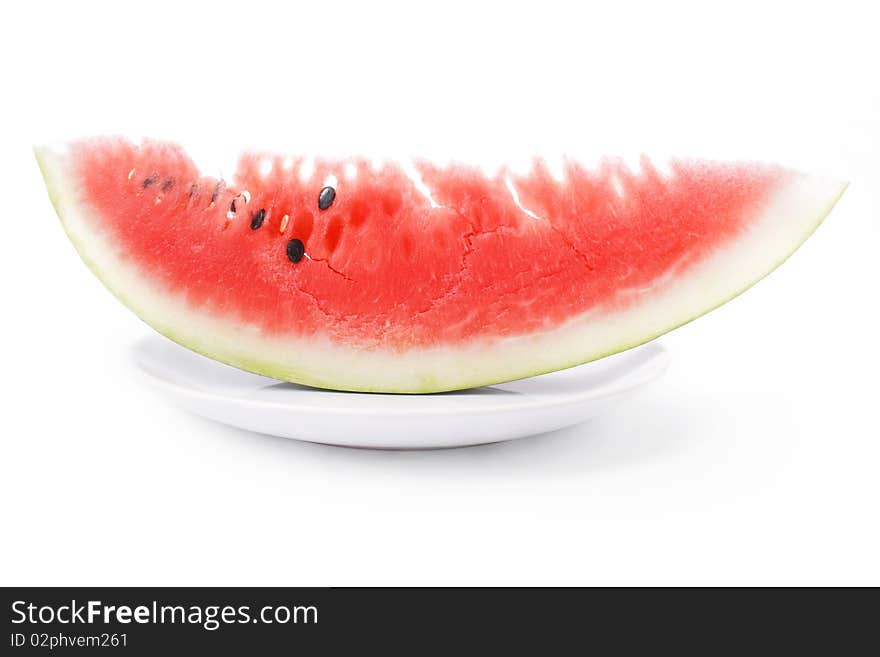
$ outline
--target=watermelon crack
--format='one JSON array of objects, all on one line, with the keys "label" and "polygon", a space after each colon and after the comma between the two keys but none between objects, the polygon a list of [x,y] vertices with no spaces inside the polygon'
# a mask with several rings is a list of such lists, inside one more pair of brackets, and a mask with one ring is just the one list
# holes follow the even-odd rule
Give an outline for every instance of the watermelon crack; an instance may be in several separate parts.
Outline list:
[{"label": "watermelon crack", "polygon": [[415,313],[415,316],[421,316],[430,312],[460,290],[463,284],[463,275],[467,268],[467,261],[470,255],[476,251],[473,241],[478,237],[508,231],[512,228],[508,226],[498,226],[492,229],[484,230],[479,230],[465,215],[455,208],[449,207],[469,225],[470,230],[461,236],[464,243],[464,249],[461,260],[461,266],[456,273],[448,277],[452,284],[441,294],[428,299],[428,307]]},{"label": "watermelon crack", "polygon": [[551,221],[547,220],[546,223],[560,238],[565,245],[582,261],[583,261],[588,270],[592,272],[595,268],[587,256],[580,251],[578,249],[565,235],[562,231],[553,225]]},{"label": "watermelon crack", "polygon": [[316,295],[297,285],[294,285],[295,289],[299,292],[310,298],[314,302],[314,306],[329,320],[336,321],[338,318],[324,308],[321,304],[320,299]]},{"label": "watermelon crack", "polygon": [[328,268],[332,272],[342,277],[347,281],[352,282],[356,281],[340,270],[337,269],[331,265],[328,259],[324,258],[318,258],[310,256],[309,255],[309,259],[315,262],[319,262]]},{"label": "watermelon crack", "polygon": [[[526,290],[537,287],[542,283],[550,279],[563,273],[563,269],[559,268],[534,278],[512,289],[506,291],[498,292],[494,302],[496,303],[503,298],[516,295]],[[482,287],[482,290],[491,290],[497,288],[497,284],[491,284]],[[527,273],[527,271],[517,272],[519,273]]]},{"label": "watermelon crack", "polygon": [[[416,312],[414,316],[421,316],[432,311],[459,292],[464,283],[463,277],[468,267],[468,260],[477,249],[474,243],[477,238],[494,234],[514,231],[516,227],[507,225],[500,225],[490,229],[480,229],[475,223],[456,207],[452,206],[444,206],[456,213],[468,226],[469,230],[460,236],[464,243],[464,250],[461,257],[461,265],[457,272],[448,277],[451,283],[443,293],[429,299],[427,308]],[[594,271],[595,267],[590,261],[587,255],[578,250],[565,234],[548,220],[544,219],[542,223],[549,227],[578,259],[583,262],[588,271]],[[555,269],[550,272],[540,276],[511,290],[500,293],[499,299],[520,293],[562,273],[563,269]],[[481,291],[490,290],[498,285],[492,284],[483,287]],[[515,273],[528,273],[530,269]]]}]

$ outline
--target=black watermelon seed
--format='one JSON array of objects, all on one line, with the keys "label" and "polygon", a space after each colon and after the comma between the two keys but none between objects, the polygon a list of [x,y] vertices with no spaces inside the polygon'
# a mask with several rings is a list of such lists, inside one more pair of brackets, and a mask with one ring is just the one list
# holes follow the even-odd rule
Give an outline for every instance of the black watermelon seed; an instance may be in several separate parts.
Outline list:
[{"label": "black watermelon seed", "polygon": [[265,208],[260,210],[252,214],[251,221],[250,225],[252,230],[256,230],[260,228],[265,220],[266,214]]},{"label": "black watermelon seed", "polygon": [[174,180],[170,178],[164,181],[161,188],[161,191],[166,192],[170,190],[174,185]]},{"label": "black watermelon seed", "polygon": [[143,180],[142,187],[145,189],[154,183],[158,180],[158,174],[155,173]]},{"label": "black watermelon seed", "polygon": [[300,240],[295,238],[290,240],[287,244],[286,249],[287,256],[293,263],[297,263],[302,260],[305,252],[303,242]]},{"label": "black watermelon seed", "polygon": [[233,199],[230,204],[229,212],[233,214],[237,213],[236,212],[236,204],[235,199]]},{"label": "black watermelon seed", "polygon": [[217,183],[212,193],[211,198],[211,204],[216,203],[222,190],[225,185],[223,181],[221,180],[217,182]]},{"label": "black watermelon seed", "polygon": [[318,198],[318,206],[321,211],[326,210],[331,206],[335,199],[336,195],[336,190],[330,186],[326,186],[321,191]]}]

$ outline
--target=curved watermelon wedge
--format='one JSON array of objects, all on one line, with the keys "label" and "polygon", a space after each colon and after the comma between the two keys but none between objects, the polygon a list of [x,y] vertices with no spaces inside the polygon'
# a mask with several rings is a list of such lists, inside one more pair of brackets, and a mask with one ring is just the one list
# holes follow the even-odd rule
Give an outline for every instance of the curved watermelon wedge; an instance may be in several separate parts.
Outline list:
[{"label": "curved watermelon wedge", "polygon": [[736,296],[782,263],[817,228],[846,186],[770,165],[672,161],[663,173],[644,157],[637,172],[610,158],[592,171],[570,160],[553,172],[539,159],[525,176],[504,168],[490,175],[464,165],[437,166],[427,162],[310,161],[259,154],[244,154],[230,182],[204,176],[181,148],[171,143],[104,138],[77,142],[60,149],[35,149],[53,204],[82,259],[117,297],[156,330],[188,348],[233,366],[283,380],[332,389],[393,392],[433,392],[485,385],[566,368],[637,346],[697,317]]}]

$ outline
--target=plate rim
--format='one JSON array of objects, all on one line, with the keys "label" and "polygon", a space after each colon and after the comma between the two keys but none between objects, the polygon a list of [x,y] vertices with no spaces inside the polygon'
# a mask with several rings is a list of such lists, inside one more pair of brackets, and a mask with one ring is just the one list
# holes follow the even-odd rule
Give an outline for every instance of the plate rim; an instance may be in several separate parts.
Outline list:
[{"label": "plate rim", "polygon": [[[389,407],[384,408],[343,406],[331,408],[317,407],[292,400],[287,402],[243,397],[238,395],[215,392],[179,383],[150,370],[144,363],[142,353],[144,345],[157,341],[158,335],[149,335],[136,340],[129,348],[129,360],[140,377],[154,387],[160,389],[168,389],[172,392],[208,401],[230,403],[240,407],[260,407],[322,415],[328,412],[357,416],[388,415],[400,416],[413,415],[485,414],[515,409],[520,410],[534,407],[543,409],[560,407],[589,400],[599,401],[622,394],[656,381],[669,367],[670,357],[668,349],[659,342],[651,341],[638,346],[651,348],[653,352],[646,361],[638,364],[634,369],[643,369],[648,373],[625,385],[612,385],[612,389],[600,392],[588,386],[570,395],[553,396],[548,399],[525,396],[517,397],[517,403],[510,402],[456,409],[444,409]],[[314,388],[319,392],[336,392],[342,394],[371,395],[391,397],[413,397],[425,399],[436,393],[419,394],[348,391],[335,391],[330,389]],[[170,341],[182,350],[187,348]],[[219,365],[236,368],[214,361]],[[589,362],[600,362],[603,358]]]}]

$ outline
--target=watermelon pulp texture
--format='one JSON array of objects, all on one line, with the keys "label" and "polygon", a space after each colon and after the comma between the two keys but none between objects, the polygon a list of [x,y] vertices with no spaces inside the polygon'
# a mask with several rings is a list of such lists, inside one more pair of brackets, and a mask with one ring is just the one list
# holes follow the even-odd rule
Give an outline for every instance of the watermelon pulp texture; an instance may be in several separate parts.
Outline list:
[{"label": "watermelon pulp texture", "polygon": [[[407,392],[429,392],[488,384],[567,367],[635,346],[686,322],[735,296],[778,265],[812,232],[843,191],[843,185],[768,165],[673,161],[665,174],[643,158],[638,173],[611,159],[592,171],[568,160],[557,177],[539,160],[526,176],[503,169],[492,175],[464,165],[441,167],[425,162],[375,166],[363,160],[311,161],[245,153],[230,181],[204,176],[181,148],[171,143],[102,139],[77,142],[60,151],[37,150],[54,204],[79,252],[105,284],[150,325],[183,345],[227,363],[276,378],[336,389]],[[318,197],[327,185],[336,191],[332,204],[321,210]],[[303,257],[290,259],[290,240],[299,240]]]}]

